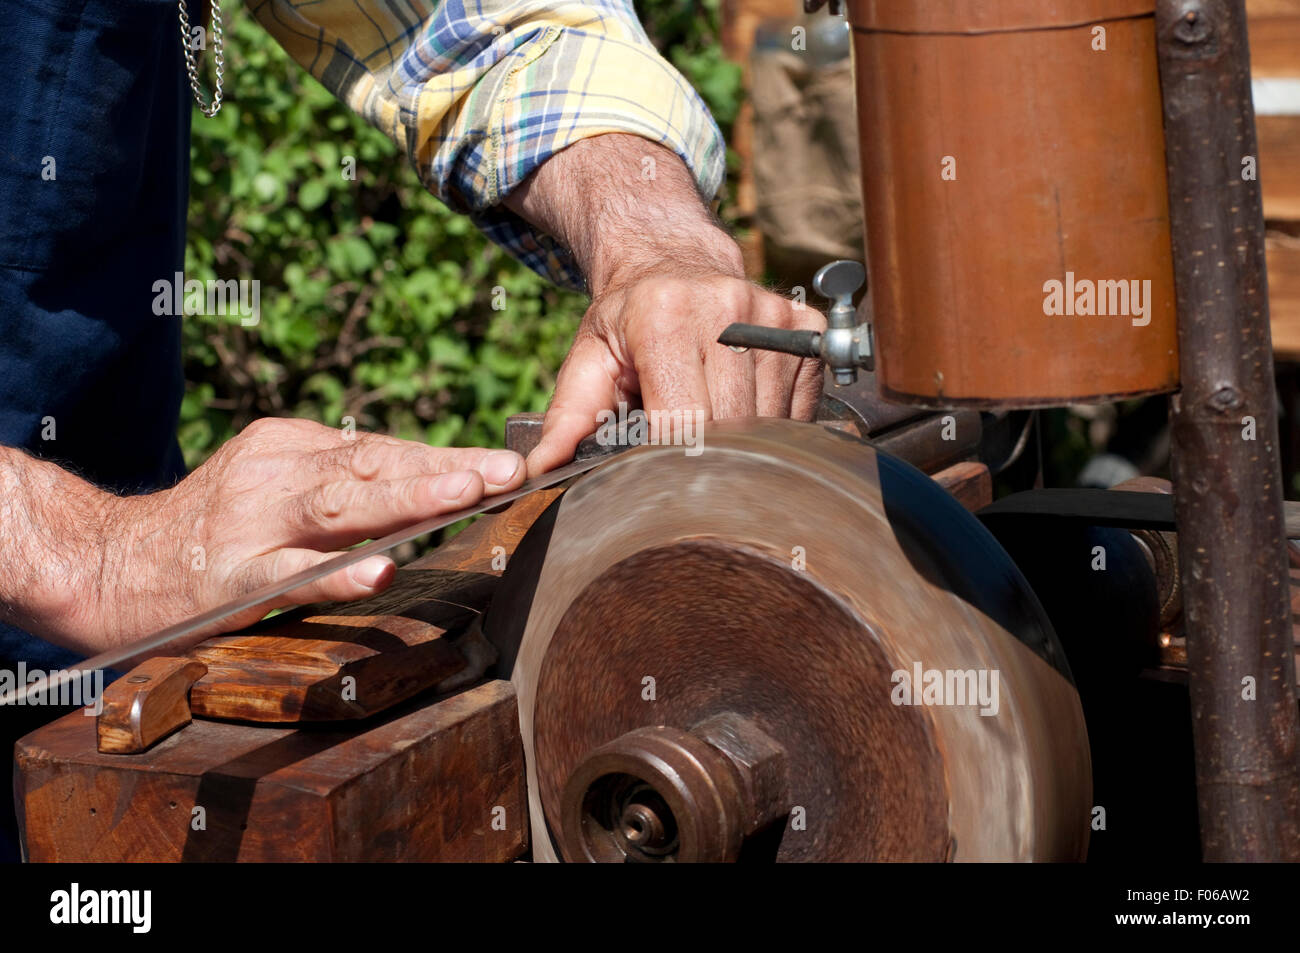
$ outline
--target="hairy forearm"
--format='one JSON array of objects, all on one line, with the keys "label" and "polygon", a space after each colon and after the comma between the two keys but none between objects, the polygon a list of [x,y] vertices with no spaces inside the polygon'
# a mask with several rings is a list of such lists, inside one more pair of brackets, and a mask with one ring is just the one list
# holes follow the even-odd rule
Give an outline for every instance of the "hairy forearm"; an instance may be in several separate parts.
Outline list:
[{"label": "hairy forearm", "polygon": [[118,498],[99,489],[51,463],[36,459],[16,449],[0,447],[0,619],[60,644],[71,645],[66,623],[81,615],[98,602],[109,514]]},{"label": "hairy forearm", "polygon": [[743,265],[737,244],[718,226],[699,195],[690,172],[674,153],[642,137],[622,134],[609,134],[582,140],[556,154],[505,199],[507,206],[539,229],[555,237],[571,251],[587,279],[589,290],[594,294],[656,268],[667,258],[697,263],[701,271],[742,277]]}]

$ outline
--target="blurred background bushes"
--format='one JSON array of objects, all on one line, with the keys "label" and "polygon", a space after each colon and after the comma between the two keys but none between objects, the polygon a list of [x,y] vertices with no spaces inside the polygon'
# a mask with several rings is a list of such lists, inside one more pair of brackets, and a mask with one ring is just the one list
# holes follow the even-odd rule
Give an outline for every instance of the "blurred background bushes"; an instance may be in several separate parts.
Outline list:
[{"label": "blurred background bushes", "polygon": [[[184,320],[186,389],[179,439],[192,468],[251,420],[266,415],[305,417],[338,427],[350,416],[359,430],[380,431],[439,445],[501,445],[505,418],[513,412],[544,410],[560,365],[587,303],[583,296],[556,288],[484,240],[463,217],[450,212],[425,191],[392,142],[348,111],[291,60],[239,6],[229,16],[225,105],[215,120],[194,115],[186,278],[259,279],[262,319],[257,327],[243,328],[237,316],[192,316]],[[741,69],[720,55],[718,1],[648,0],[636,4],[650,37],[703,95],[727,135],[741,100]],[[342,175],[344,156],[355,156],[355,181]],[[505,310],[492,310],[494,287],[505,289]]]}]

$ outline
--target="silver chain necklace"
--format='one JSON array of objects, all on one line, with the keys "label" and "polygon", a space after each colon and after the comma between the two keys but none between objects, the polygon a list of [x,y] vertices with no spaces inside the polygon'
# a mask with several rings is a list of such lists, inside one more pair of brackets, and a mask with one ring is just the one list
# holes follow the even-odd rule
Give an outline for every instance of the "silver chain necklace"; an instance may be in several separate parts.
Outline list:
[{"label": "silver chain necklace", "polygon": [[210,118],[217,114],[222,104],[224,60],[224,40],[220,0],[211,0],[212,14],[211,36],[215,62],[215,83],[211,103],[205,103],[199,77],[201,49],[196,57],[187,10],[187,0],[179,0],[178,4],[181,35],[186,68],[195,102],[204,115]]}]

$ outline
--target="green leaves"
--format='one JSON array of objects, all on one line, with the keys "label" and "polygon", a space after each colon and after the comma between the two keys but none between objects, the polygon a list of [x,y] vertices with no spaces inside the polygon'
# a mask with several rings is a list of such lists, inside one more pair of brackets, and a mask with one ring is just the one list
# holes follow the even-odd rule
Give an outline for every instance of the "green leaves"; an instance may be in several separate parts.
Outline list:
[{"label": "green leaves", "polygon": [[365,279],[376,263],[377,257],[369,243],[363,238],[356,236],[342,237],[329,241],[326,247],[326,263],[330,272],[339,278],[358,278]]},{"label": "green leaves", "polygon": [[329,197],[329,188],[321,179],[314,179],[306,182],[298,189],[298,206],[305,211],[312,211],[320,207]]}]

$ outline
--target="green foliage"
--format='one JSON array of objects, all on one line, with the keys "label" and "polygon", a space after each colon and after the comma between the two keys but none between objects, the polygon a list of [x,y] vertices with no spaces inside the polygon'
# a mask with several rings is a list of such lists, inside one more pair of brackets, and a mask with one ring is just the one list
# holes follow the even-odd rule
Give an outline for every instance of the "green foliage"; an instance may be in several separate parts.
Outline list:
[{"label": "green foliage", "polygon": [[[499,445],[509,413],[544,410],[558,369],[587,303],[582,296],[555,288],[488,242],[467,221],[430,197],[390,140],[355,116],[288,58],[241,9],[231,19],[226,76],[228,99],[215,120],[195,113],[186,272],[193,279],[255,279],[260,282],[261,322],[245,328],[237,316],[190,316],[183,325],[187,383],[180,434],[188,464],[196,465],[251,420],[262,415],[301,416],[339,427],[351,415],[358,429],[386,432],[439,445]],[[639,4],[667,54],[702,91],[724,124],[730,124],[740,100],[739,70],[717,55],[717,0],[701,5],[664,1]],[[494,288],[504,290],[505,310],[493,310]]]}]

